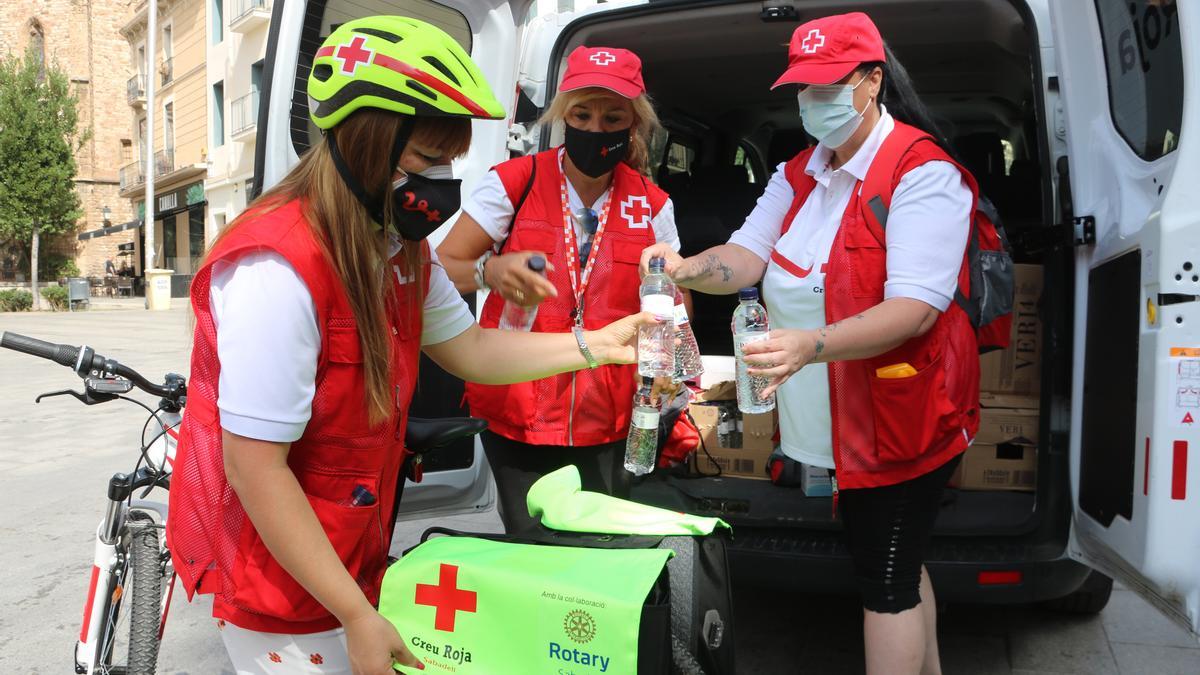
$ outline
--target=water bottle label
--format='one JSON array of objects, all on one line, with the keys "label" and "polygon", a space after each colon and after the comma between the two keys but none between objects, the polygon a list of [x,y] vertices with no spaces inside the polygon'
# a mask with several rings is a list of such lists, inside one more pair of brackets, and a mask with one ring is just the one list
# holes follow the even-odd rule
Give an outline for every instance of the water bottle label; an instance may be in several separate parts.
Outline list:
[{"label": "water bottle label", "polygon": [[641,297],[641,311],[653,313],[659,320],[666,320],[674,317],[674,300],[671,296],[663,294],[652,294]]},{"label": "water bottle label", "polygon": [[647,411],[633,410],[632,417],[633,426],[639,429],[658,429],[660,414],[656,411]]},{"label": "water bottle label", "polygon": [[744,345],[769,339],[770,334],[766,332],[756,333],[746,335],[739,335],[735,336],[735,346],[736,344],[738,354],[741,355]]},{"label": "water bottle label", "polygon": [[683,303],[675,305],[674,310],[674,322],[677,327],[685,325],[689,322],[686,306]]}]

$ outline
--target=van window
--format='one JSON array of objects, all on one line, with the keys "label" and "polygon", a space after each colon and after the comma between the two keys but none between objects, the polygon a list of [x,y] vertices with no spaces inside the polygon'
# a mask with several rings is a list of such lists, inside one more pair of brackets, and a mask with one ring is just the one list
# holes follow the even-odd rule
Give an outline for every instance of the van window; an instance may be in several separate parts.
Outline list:
[{"label": "van window", "polygon": [[752,162],[749,154],[744,146],[738,146],[734,160],[734,165],[744,167],[748,178],[747,182],[751,184],[757,184],[757,180]]},{"label": "van window", "polygon": [[686,173],[690,173],[693,162],[695,158],[695,150],[677,142],[670,142],[667,147],[667,151],[665,161],[667,172],[671,174]]},{"label": "van window", "polygon": [[1173,151],[1178,145],[1183,113],[1183,69],[1180,29],[1176,0],[1097,0],[1107,72],[1111,113],[1117,130],[1136,153],[1146,161],[1153,161]]},{"label": "van window", "polygon": [[307,81],[315,52],[337,26],[352,20],[375,15],[402,15],[421,20],[439,27],[457,41],[470,53],[472,44],[472,34],[466,18],[459,12],[431,0],[309,0],[306,9],[291,110],[291,132],[293,145],[298,156],[304,154],[321,136],[320,130],[310,121],[306,91]]}]

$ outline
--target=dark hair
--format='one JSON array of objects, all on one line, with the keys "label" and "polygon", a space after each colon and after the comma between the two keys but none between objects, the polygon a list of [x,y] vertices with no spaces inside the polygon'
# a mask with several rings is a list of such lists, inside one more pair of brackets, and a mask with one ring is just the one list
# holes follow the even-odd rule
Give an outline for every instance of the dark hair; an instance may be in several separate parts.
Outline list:
[{"label": "dark hair", "polygon": [[896,57],[890,46],[884,43],[884,51],[886,62],[867,62],[860,65],[856,72],[868,74],[878,67],[882,70],[883,76],[877,105],[886,105],[889,113],[897,120],[919,129],[931,135],[938,145],[952,157],[956,157],[956,153],[942,130],[916,92],[909,74],[903,65]]}]

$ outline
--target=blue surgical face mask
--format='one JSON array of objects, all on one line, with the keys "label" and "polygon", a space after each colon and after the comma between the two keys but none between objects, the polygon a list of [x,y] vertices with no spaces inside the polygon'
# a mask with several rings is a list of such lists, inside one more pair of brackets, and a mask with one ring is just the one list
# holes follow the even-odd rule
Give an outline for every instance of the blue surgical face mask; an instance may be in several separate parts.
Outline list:
[{"label": "blue surgical face mask", "polygon": [[836,148],[846,143],[862,123],[866,108],[861,113],[854,107],[853,93],[866,79],[865,75],[856,85],[848,85],[809,86],[799,92],[798,97],[799,109],[804,129],[821,143],[830,148]]}]

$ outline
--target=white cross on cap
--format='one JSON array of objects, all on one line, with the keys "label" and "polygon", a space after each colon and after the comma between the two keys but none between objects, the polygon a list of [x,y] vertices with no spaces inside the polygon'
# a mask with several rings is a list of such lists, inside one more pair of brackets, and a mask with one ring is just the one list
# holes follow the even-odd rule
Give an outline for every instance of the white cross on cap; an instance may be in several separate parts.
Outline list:
[{"label": "white cross on cap", "polygon": [[607,66],[616,60],[615,55],[607,51],[598,51],[589,57],[589,60],[601,66]]},{"label": "white cross on cap", "polygon": [[826,39],[819,29],[812,29],[802,43],[802,48],[805,53],[810,54],[816,53],[819,48],[824,46]]}]

